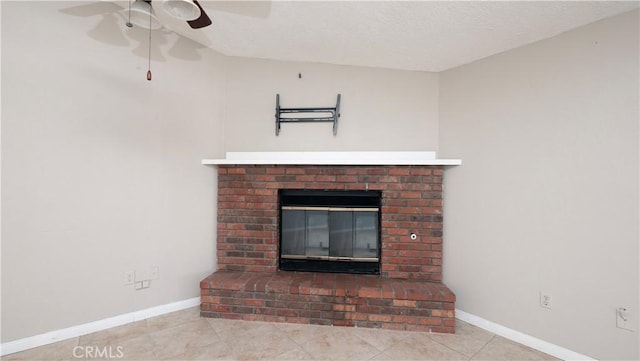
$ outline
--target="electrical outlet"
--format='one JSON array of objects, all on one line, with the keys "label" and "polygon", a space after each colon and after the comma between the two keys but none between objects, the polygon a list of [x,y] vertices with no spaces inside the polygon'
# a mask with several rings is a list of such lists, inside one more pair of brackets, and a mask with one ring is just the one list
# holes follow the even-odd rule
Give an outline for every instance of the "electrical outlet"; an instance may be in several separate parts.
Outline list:
[{"label": "electrical outlet", "polygon": [[540,292],[540,306],[544,308],[552,309],[553,303],[552,296],[549,294],[544,292]]},{"label": "electrical outlet", "polygon": [[633,327],[633,322],[634,316],[632,312],[628,308],[624,307],[618,307],[616,310],[616,327],[630,331],[635,331]]},{"label": "electrical outlet", "polygon": [[146,288],[150,287],[150,282],[149,280],[145,280],[143,281],[142,282],[142,288]]},{"label": "electrical outlet", "polygon": [[135,283],[135,272],[133,271],[128,271],[124,273],[124,285],[130,285],[134,283]]},{"label": "electrical outlet", "polygon": [[137,290],[139,290],[145,287],[143,287],[143,282],[139,281],[141,282],[135,282],[135,289]]}]

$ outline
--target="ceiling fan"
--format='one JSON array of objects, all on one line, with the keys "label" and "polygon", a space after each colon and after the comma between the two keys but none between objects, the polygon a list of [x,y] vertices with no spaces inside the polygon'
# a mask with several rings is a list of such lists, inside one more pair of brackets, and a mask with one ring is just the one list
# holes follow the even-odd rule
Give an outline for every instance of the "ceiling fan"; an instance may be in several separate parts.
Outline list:
[{"label": "ceiling fan", "polygon": [[[170,15],[178,19],[186,21],[191,28],[196,29],[203,28],[212,24],[211,20],[197,0],[161,0],[163,9]],[[151,0],[135,0],[132,4],[130,0],[128,19],[126,25],[131,28],[134,24],[141,27],[153,29],[158,29],[163,26],[155,16]],[[157,0],[153,3],[159,2],[161,1]]]},{"label": "ceiling fan", "polygon": [[[212,24],[211,20],[197,0],[162,0],[162,4],[165,11],[173,17],[186,21],[191,28],[196,29],[202,28]],[[151,0],[136,0],[133,3],[129,0],[128,17],[125,25],[132,28],[134,24],[144,28],[149,29],[149,65],[146,77],[148,81],[152,81],[151,62],[151,30],[161,28],[163,24],[155,17]]]}]

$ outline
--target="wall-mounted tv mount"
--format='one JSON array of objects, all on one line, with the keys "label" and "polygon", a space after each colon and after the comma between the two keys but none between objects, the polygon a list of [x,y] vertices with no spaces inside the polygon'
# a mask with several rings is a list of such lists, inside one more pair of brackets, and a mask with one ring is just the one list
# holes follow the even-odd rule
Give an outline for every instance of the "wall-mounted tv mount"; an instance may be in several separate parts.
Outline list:
[{"label": "wall-mounted tv mount", "polygon": [[[306,123],[329,122],[333,123],[333,136],[337,135],[338,120],[340,116],[340,104],[341,94],[337,95],[336,107],[312,108],[281,108],[279,93],[276,96],[276,112],[275,116],[276,122],[276,135],[279,135],[281,123]],[[325,114],[324,116],[315,116],[318,114],[316,113]],[[295,116],[286,116],[286,114],[295,114]]]}]

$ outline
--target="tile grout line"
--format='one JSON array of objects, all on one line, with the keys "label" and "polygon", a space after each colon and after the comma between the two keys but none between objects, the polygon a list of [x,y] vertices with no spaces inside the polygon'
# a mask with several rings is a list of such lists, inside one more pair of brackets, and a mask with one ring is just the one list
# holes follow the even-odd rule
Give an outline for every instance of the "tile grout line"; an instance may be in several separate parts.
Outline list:
[{"label": "tile grout line", "polygon": [[474,353],[473,354],[469,359],[470,360],[471,360],[478,354],[483,350],[485,349],[485,347],[495,339],[496,335],[494,334],[479,350]]},{"label": "tile grout line", "polygon": [[[459,351],[452,348],[447,345],[437,341],[430,337],[429,338],[430,340],[460,355],[466,358],[468,359],[466,360],[470,360],[472,356],[468,356],[465,354]],[[484,345],[483,346],[484,348]],[[474,354],[475,356],[475,353]]]},{"label": "tile grout line", "polygon": [[[312,355],[303,348],[301,344],[297,342],[287,333],[285,329],[279,327],[279,323],[275,322],[272,322],[273,326],[278,329],[282,333],[284,333],[286,337],[298,347],[301,351],[310,356],[313,358],[313,355]],[[278,355],[279,356],[290,351],[286,351]],[[303,344],[309,341],[307,339]]]},{"label": "tile grout line", "polygon": [[[356,332],[355,336],[361,339],[373,347],[381,352],[381,353],[386,351],[393,346],[380,350],[379,348],[372,344],[363,337],[359,335]],[[372,330],[377,330],[384,331],[395,332],[395,330],[385,330],[372,328]],[[410,335],[405,335],[400,339],[403,340],[404,340],[410,337]],[[358,329],[357,327],[353,327],[353,329]],[[405,331],[401,331],[399,332],[403,332]]]},{"label": "tile grout line", "polygon": [[[438,341],[431,336],[437,334],[430,331],[427,335],[428,339],[433,342],[450,350],[464,357],[465,358],[469,357],[468,356],[457,350],[456,350],[449,346],[443,343]],[[460,336],[455,334],[442,334],[445,335],[449,335],[453,337]]]}]

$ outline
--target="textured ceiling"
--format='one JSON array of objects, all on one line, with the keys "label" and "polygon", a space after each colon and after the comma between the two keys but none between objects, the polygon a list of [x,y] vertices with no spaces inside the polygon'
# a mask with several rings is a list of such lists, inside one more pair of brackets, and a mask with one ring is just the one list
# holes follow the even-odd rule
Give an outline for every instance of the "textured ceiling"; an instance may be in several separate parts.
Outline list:
[{"label": "textured ceiling", "polygon": [[552,36],[595,21],[637,8],[639,1],[598,1],[594,2],[576,1],[389,1],[217,1],[199,0],[213,21],[213,25],[203,29],[195,30],[165,14],[158,0],[153,0],[155,11],[165,27],[227,55],[259,58],[327,63],[429,71],[441,71]]}]

